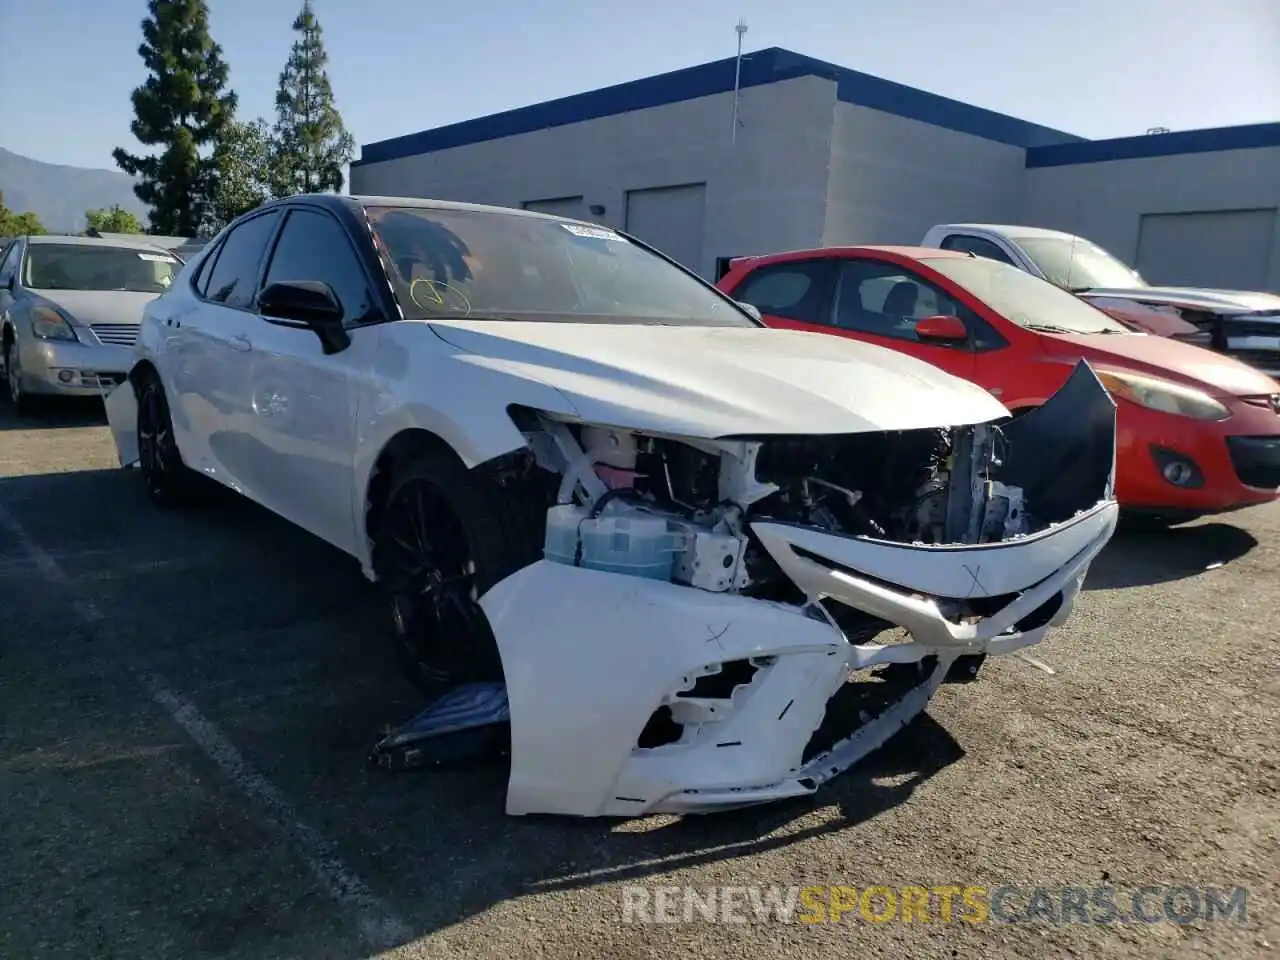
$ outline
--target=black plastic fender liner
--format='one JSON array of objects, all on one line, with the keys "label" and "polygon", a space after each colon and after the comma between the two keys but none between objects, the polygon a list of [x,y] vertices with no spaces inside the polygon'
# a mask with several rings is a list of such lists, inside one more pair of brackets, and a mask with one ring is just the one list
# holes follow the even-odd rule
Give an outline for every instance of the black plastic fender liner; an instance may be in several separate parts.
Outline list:
[{"label": "black plastic fender liner", "polygon": [[951,665],[943,680],[943,684],[961,684],[975,681],[982,666],[987,658],[988,654],[970,654],[958,657]]},{"label": "black plastic fender liner", "polygon": [[999,478],[1005,484],[1022,487],[1030,511],[1042,522],[1060,522],[1114,495],[1116,432],[1116,403],[1086,360],[1081,360],[1063,386],[1041,406],[1001,426],[1007,445]]},{"label": "black plastic fender liner", "polygon": [[473,682],[459,685],[444,692],[436,698],[419,714],[397,727],[387,731],[374,747],[370,759],[371,764],[390,770],[410,769],[469,761],[505,754],[509,747],[510,712],[504,684],[493,682]]}]

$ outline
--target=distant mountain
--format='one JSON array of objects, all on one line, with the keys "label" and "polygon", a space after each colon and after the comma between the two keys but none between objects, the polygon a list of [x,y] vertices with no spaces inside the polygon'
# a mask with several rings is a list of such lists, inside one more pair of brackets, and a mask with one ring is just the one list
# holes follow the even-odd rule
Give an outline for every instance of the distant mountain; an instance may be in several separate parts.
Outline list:
[{"label": "distant mountain", "polygon": [[109,208],[115,205],[133,213],[145,222],[149,209],[132,193],[133,178],[119,171],[50,164],[19,155],[0,147],[0,188],[5,206],[16,213],[33,211],[50,232],[76,232],[85,229],[84,212],[89,209]]}]

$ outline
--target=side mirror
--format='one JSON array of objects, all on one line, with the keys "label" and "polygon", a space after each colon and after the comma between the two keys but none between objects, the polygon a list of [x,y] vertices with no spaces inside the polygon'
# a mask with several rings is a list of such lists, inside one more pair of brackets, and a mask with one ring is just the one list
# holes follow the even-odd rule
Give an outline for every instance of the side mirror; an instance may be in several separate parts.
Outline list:
[{"label": "side mirror", "polygon": [[914,329],[917,338],[922,342],[927,341],[947,343],[959,343],[968,341],[968,330],[964,323],[959,317],[944,315],[935,315],[920,319],[916,323]]},{"label": "side mirror", "polygon": [[758,308],[751,304],[740,301],[735,301],[741,309],[758,322],[762,322],[762,316],[761,312]]},{"label": "side mirror", "polygon": [[285,281],[269,284],[258,296],[258,310],[268,322],[311,329],[319,337],[325,354],[334,354],[350,346],[350,337],[343,325],[344,309],[333,289],[324,281]]}]

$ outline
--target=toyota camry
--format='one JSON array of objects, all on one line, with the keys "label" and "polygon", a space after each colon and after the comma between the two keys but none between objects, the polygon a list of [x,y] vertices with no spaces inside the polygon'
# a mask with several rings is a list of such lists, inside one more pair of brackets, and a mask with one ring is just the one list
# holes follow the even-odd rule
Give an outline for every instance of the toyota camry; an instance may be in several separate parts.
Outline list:
[{"label": "toyota camry", "polygon": [[756,313],[641,242],[604,226],[519,210],[393,198],[301,196],[264,205],[227,226],[146,309],[128,380],[106,402],[122,465],[136,465],[147,494],[163,508],[186,503],[211,481],[225,485],[343,550],[386,592],[388,632],[409,673],[435,698],[467,684],[501,688],[511,753],[506,810],[588,816],[717,810],[810,793],[882,743],[923,708],[959,662],[1028,648],[1068,616],[1091,561],[1113,535],[1115,404],[1086,363],[1036,413],[1015,419],[983,388],[887,348],[764,326]]}]

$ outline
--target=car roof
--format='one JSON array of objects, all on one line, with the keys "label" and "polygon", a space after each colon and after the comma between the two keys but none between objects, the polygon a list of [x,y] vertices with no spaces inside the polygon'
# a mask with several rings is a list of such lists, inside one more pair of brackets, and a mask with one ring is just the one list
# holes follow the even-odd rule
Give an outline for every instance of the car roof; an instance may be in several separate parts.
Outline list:
[{"label": "car roof", "polygon": [[966,252],[929,247],[898,245],[857,245],[855,246],[835,246],[790,250],[752,257],[750,256],[739,258],[743,262],[753,263],[810,256],[853,256],[863,254],[887,253],[892,255],[917,259],[963,258],[971,256]]},{"label": "car roof", "polygon": [[28,237],[29,245],[67,245],[134,250],[141,249],[153,249],[159,252],[172,252],[161,246],[148,242],[145,235],[137,235],[137,240],[99,237],[90,237],[71,235],[46,234]]},{"label": "car roof", "polygon": [[1061,231],[1044,228],[1026,226],[976,223],[957,223],[942,225],[937,229],[958,229],[980,231],[985,231],[1014,239],[1025,238],[1051,238],[1071,240],[1076,239],[1075,235]]},{"label": "car roof", "polygon": [[123,241],[127,243],[141,239],[150,245],[172,250],[188,242],[191,238],[151,234],[137,234],[101,231],[89,229],[85,236]]},{"label": "car roof", "polygon": [[363,207],[383,206],[487,213],[574,223],[587,223],[593,227],[601,225],[536,211],[511,207],[427,198],[361,195],[313,194],[300,194],[291,197],[270,201],[258,209],[301,202],[316,204],[333,209],[344,208],[353,211]]}]

